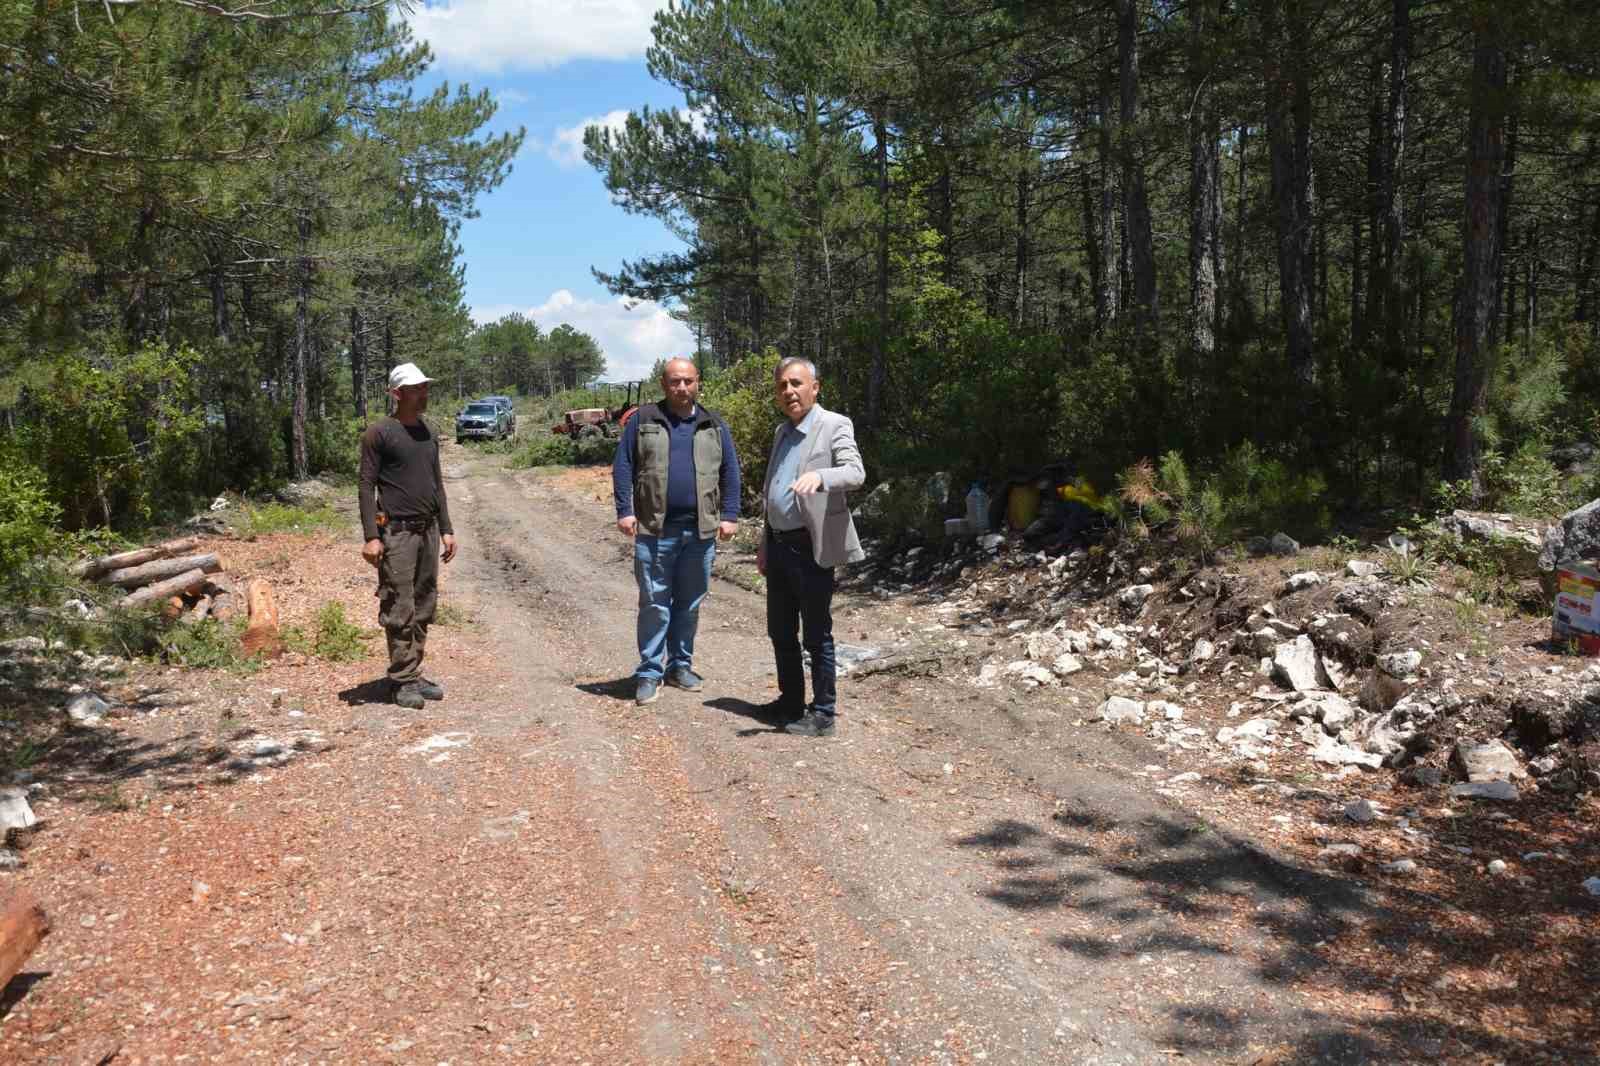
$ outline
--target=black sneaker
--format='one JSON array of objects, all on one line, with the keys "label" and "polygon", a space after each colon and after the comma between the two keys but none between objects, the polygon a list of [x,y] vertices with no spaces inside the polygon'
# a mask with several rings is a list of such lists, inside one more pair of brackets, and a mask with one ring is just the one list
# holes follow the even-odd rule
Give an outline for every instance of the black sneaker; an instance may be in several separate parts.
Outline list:
[{"label": "black sneaker", "polygon": [[657,699],[659,692],[659,682],[652,678],[641,678],[637,680],[635,703],[640,707],[653,702]]},{"label": "black sneaker", "polygon": [[835,732],[835,715],[824,715],[808,711],[802,718],[785,726],[783,731],[792,735],[821,738],[834,736]]},{"label": "black sneaker", "polygon": [[403,708],[414,710],[421,710],[424,706],[425,700],[417,681],[393,684],[392,695],[392,702]]},{"label": "black sneaker", "polygon": [[668,673],[665,678],[666,684],[686,691],[695,692],[701,691],[703,687],[703,679],[687,667],[680,667]]},{"label": "black sneaker", "polygon": [[444,699],[444,689],[437,683],[424,678],[419,678],[414,683],[420,695],[426,700],[440,701]]}]

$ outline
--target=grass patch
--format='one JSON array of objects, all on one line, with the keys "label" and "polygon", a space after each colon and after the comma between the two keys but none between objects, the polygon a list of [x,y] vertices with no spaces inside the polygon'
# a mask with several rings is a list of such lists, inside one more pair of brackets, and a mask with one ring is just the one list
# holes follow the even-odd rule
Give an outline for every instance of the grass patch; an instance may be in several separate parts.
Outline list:
[{"label": "grass patch", "polygon": [[434,625],[446,627],[464,627],[475,623],[475,619],[463,609],[451,604],[444,604],[437,607],[433,623]]},{"label": "grass patch", "polygon": [[242,536],[259,536],[273,533],[292,532],[309,534],[341,526],[344,520],[330,505],[323,503],[306,506],[269,502],[267,503],[242,505],[234,525]]}]

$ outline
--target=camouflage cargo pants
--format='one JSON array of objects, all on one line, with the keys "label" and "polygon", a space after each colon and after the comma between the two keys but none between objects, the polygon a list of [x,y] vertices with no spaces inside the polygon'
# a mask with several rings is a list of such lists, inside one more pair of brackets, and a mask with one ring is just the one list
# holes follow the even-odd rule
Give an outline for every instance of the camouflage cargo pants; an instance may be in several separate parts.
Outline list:
[{"label": "camouflage cargo pants", "polygon": [[388,677],[398,684],[420,678],[428,627],[434,617],[437,599],[440,558],[440,535],[436,523],[424,530],[418,532],[391,530],[383,533],[384,552],[379,565],[379,621],[385,631],[390,659]]}]

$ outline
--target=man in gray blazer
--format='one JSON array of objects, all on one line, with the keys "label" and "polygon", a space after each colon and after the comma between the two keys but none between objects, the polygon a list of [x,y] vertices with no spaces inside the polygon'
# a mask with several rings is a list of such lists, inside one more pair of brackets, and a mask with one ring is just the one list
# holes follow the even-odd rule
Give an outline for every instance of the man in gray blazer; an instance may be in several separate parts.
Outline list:
[{"label": "man in gray blazer", "polygon": [[[775,373],[776,402],[788,420],[777,429],[764,487],[765,531],[758,553],[758,569],[767,578],[767,627],[774,648],[780,694],[771,711],[789,719],[785,732],[813,737],[832,736],[836,728],[836,669],[831,612],[835,566],[864,558],[845,494],[864,483],[864,470],[850,418],[827,410],[816,402],[820,389],[815,366],[807,359],[790,357],[781,361]],[[806,710],[802,642],[811,659],[813,700]]]}]

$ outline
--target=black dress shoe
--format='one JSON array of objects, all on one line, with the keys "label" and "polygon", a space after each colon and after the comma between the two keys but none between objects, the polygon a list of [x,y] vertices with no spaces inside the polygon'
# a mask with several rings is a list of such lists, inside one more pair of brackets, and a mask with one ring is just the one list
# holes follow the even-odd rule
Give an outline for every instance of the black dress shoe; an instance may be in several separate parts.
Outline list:
[{"label": "black dress shoe", "polygon": [[763,720],[784,723],[799,722],[805,715],[804,705],[797,705],[780,698],[756,707],[753,716]]},{"label": "black dress shoe", "polygon": [[783,731],[792,735],[819,738],[834,736],[836,727],[834,715],[823,715],[808,711],[802,718],[785,726]]}]

